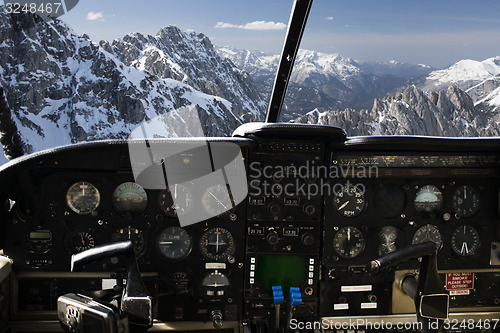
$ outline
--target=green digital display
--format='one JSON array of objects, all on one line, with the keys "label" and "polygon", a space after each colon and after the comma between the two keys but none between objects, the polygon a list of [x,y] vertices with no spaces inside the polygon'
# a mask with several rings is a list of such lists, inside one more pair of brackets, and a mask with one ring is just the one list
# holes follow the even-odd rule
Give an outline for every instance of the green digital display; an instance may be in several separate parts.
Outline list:
[{"label": "green digital display", "polygon": [[286,293],[288,292],[290,287],[299,287],[303,285],[306,277],[306,258],[298,256],[280,255],[267,255],[267,256],[258,257],[256,265],[256,280],[265,291],[272,292],[272,286],[282,286],[282,290]]}]

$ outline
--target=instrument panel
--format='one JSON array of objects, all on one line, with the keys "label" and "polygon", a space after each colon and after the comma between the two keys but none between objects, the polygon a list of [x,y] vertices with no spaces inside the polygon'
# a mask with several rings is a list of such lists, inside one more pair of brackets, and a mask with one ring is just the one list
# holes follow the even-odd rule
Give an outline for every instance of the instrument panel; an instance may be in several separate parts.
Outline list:
[{"label": "instrument panel", "polygon": [[[132,172],[128,146],[119,144],[49,155],[36,161],[36,166],[24,166],[35,190],[32,197],[24,195],[22,185],[12,186],[12,190],[3,190],[3,196],[10,204],[2,219],[2,244],[5,254],[14,259],[19,300],[14,311],[22,319],[34,312],[53,314],[55,297],[71,286],[80,290],[93,290],[109,284],[110,276],[102,277],[104,271],[123,275],[124,269],[119,257],[99,261],[85,267],[86,277],[68,276],[71,255],[107,243],[125,240],[133,241],[139,266],[147,286],[156,299],[155,318],[165,321],[206,321],[214,309],[221,310],[226,321],[270,316],[274,311],[272,286],[281,285],[284,291],[297,286],[302,292],[302,304],[295,309],[295,315],[300,318],[388,315],[411,312],[411,307],[394,289],[401,275],[414,273],[419,267],[418,261],[410,261],[393,270],[374,276],[364,274],[364,266],[372,260],[410,245],[428,241],[435,242],[439,246],[438,263],[442,279],[451,295],[451,310],[497,311],[500,304],[500,262],[493,248],[500,244],[499,191],[499,155],[493,152],[453,152],[431,153],[412,151],[391,152],[340,148],[321,140],[254,140],[239,143],[247,177],[248,195],[237,203],[228,179],[226,184],[206,183],[202,189],[193,189],[183,170],[183,162],[197,160],[197,151],[181,152],[174,171],[184,182],[161,187],[145,183]],[[472,276],[475,283],[473,288],[454,288],[447,282],[454,274]],[[211,217],[197,224],[183,225],[180,218],[193,216],[199,212]],[[39,272],[46,274],[44,284],[32,277]],[[99,167],[87,161],[100,160]],[[58,289],[50,286],[65,285]],[[160,168],[163,162],[152,167]]]}]

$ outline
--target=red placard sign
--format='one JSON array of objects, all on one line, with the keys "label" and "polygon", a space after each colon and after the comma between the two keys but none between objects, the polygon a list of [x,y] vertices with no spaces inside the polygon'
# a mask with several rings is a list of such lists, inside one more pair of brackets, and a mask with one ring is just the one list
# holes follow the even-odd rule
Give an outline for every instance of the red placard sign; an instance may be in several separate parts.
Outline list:
[{"label": "red placard sign", "polygon": [[461,290],[467,290],[474,289],[474,273],[446,273],[446,290],[450,291]]}]

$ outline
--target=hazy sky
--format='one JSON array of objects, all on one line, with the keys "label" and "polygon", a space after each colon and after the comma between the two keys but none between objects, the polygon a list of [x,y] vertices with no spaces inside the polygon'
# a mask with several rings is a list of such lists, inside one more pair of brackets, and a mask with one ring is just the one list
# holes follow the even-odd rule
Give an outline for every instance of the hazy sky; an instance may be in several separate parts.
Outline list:
[{"label": "hazy sky", "polygon": [[[315,0],[301,47],[307,49],[330,53],[339,53],[343,56],[370,61],[383,61],[394,60],[405,62],[426,64],[437,67],[443,67],[462,59],[483,60],[487,58],[500,55],[500,0],[463,1],[459,0],[420,0],[416,1],[396,0],[380,1],[356,0],[347,1],[325,0]],[[184,30],[189,29],[206,34],[217,45],[259,50],[271,53],[280,53],[293,1],[289,0],[158,0],[151,1],[81,0],[76,8],[61,18],[80,34],[87,33],[94,40],[119,38],[130,32],[140,32],[144,34],[155,34],[161,27],[173,24]]]}]

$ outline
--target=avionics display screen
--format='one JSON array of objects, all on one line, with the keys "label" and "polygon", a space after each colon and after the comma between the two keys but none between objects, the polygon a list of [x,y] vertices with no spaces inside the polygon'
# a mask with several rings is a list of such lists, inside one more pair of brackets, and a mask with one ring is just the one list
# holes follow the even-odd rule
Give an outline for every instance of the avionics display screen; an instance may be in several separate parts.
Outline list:
[{"label": "avionics display screen", "polygon": [[283,292],[288,293],[290,286],[299,287],[304,284],[306,276],[306,258],[298,256],[278,255],[269,255],[258,257],[256,265],[256,282],[268,292],[272,292],[272,286],[282,286]]}]

